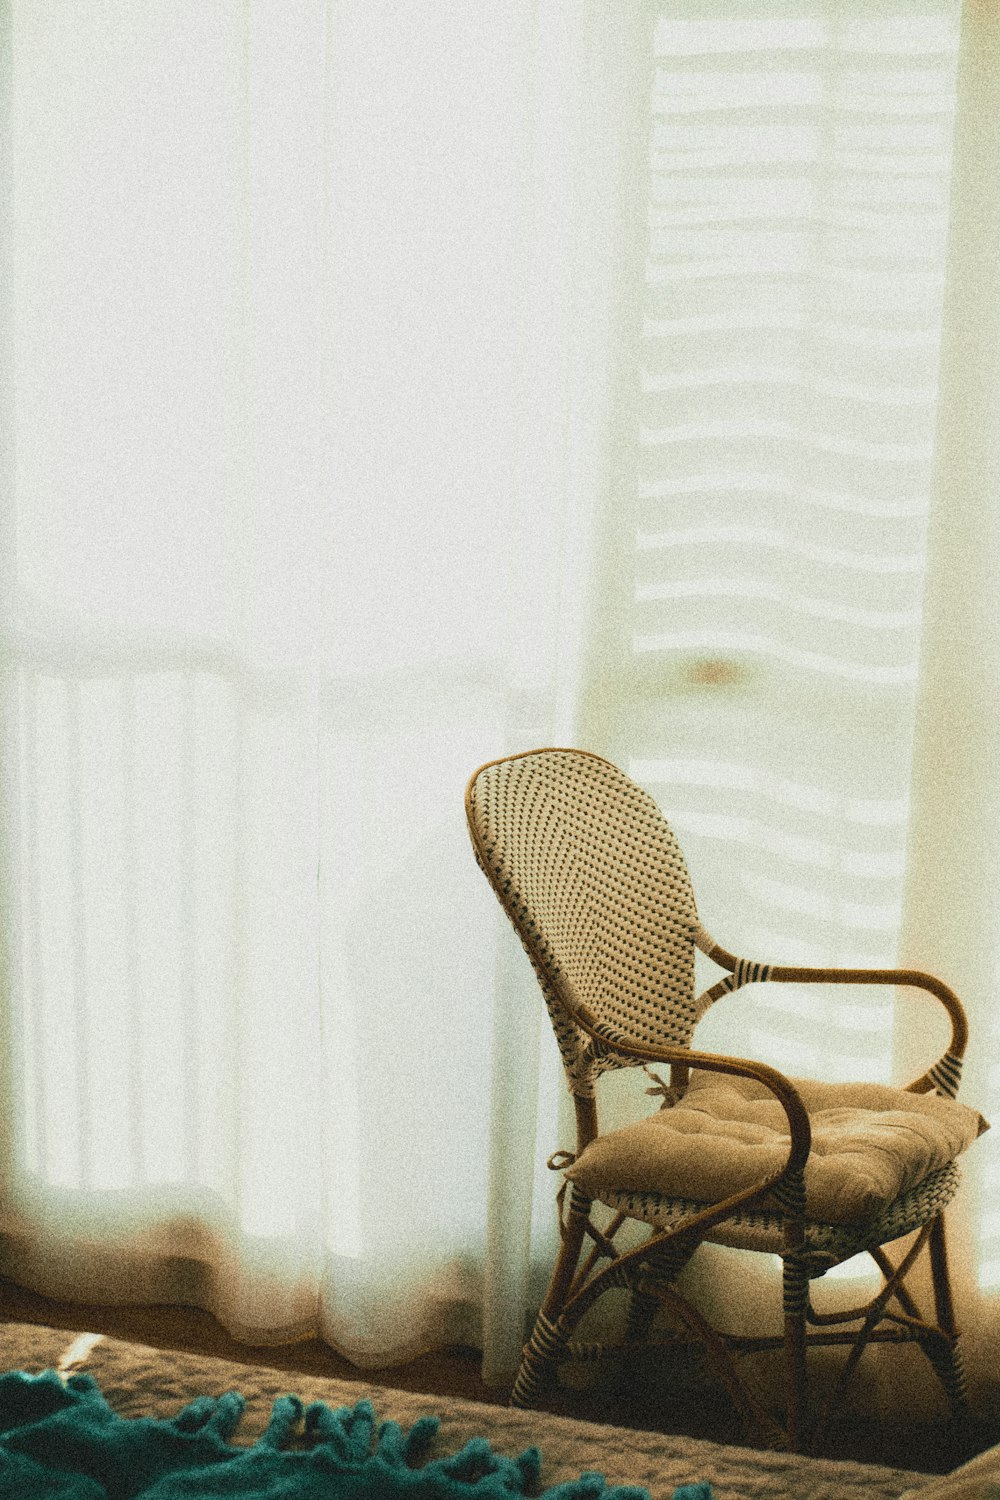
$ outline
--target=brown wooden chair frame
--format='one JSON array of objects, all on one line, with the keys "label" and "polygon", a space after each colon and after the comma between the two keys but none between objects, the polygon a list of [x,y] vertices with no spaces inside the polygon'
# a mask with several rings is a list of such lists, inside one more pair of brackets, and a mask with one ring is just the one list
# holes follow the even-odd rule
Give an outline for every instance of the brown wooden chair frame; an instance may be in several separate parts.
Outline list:
[{"label": "brown wooden chair frame", "polygon": [[[592,1360],[628,1350],[646,1338],[658,1307],[667,1308],[683,1339],[698,1341],[750,1432],[769,1446],[797,1450],[816,1445],[842,1399],[864,1349],[875,1342],[918,1342],[937,1374],[956,1416],[967,1411],[947,1259],[943,1211],[930,1198],[915,1220],[871,1243],[853,1243],[847,1234],[842,1254],[810,1251],[802,1174],[811,1146],[809,1116],[792,1081],[776,1069],[755,1061],[696,1051],[688,1046],[657,1046],[606,1028],[589,1008],[567,994],[530,925],[493,876],[471,800],[477,778],[491,767],[550,751],[532,751],[487,762],[472,775],[466,791],[466,811],[475,854],[530,957],[542,987],[554,993],[578,1029],[590,1038],[596,1054],[612,1052],[624,1065],[669,1065],[671,1090],[683,1090],[693,1068],[742,1076],[763,1084],[781,1104],[789,1125],[789,1155],[783,1167],[755,1186],[714,1204],[689,1204],[675,1226],[652,1229],[643,1244],[620,1252],[613,1241],[632,1214],[618,1210],[603,1230],[592,1219],[593,1200],[571,1182],[566,1212],[560,1192],[560,1250],[512,1391],[511,1405],[530,1408],[539,1402],[558,1365],[568,1359]],[[675,1287],[676,1276],[713,1229],[737,1215],[774,1215],[776,1202],[782,1219],[783,1334],[748,1338],[715,1329]],[[955,1094],[968,1037],[967,1018],[957,995],[937,977],[910,969],[859,969],[770,966],[761,977],[776,983],[915,986],[935,996],[950,1017],[951,1035],[945,1055],[907,1086],[909,1092]],[[833,1314],[814,1311],[809,1296],[809,1280],[862,1249],[871,1255],[883,1278],[879,1291],[866,1303]],[[784,1349],[785,1422],[777,1423],[743,1379],[733,1357],[779,1347]],[[623,1342],[613,1346],[573,1341],[575,1326],[601,1295],[614,1287],[629,1289],[630,1301]],[[847,1360],[819,1421],[807,1422],[807,1348],[814,1345],[847,1345]],[[576,1153],[558,1152],[549,1163],[555,1170],[570,1164],[599,1134],[597,1104],[592,1093],[577,1092],[569,1080],[576,1113]],[[757,978],[763,966],[747,963],[709,939],[702,947],[728,974],[703,997],[710,1002]],[[924,1317],[905,1279],[925,1250],[930,1260],[935,1318]],[[915,1236],[896,1265],[885,1253],[884,1244],[915,1230]],[[955,1180],[945,1185],[944,1202],[954,1193]],[[654,1342],[676,1346],[677,1334]],[[555,751],[582,757],[591,752]]]}]

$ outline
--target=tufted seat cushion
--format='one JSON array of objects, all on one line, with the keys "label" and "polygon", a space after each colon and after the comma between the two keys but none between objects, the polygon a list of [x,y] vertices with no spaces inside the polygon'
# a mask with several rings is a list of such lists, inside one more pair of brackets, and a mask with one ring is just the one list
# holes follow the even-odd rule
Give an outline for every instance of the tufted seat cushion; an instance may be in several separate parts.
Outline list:
[{"label": "tufted seat cushion", "polygon": [[[785,1164],[789,1147],[788,1120],[776,1098],[758,1081],[698,1070],[679,1104],[597,1138],[565,1173],[589,1195],[600,1200],[602,1190],[652,1192],[713,1203],[760,1182]],[[956,1101],[871,1083],[838,1084],[792,1079],[811,1118],[812,1148],[805,1170],[806,1207],[809,1218],[832,1224],[854,1223],[869,1218],[966,1149],[989,1126],[979,1113]]]}]

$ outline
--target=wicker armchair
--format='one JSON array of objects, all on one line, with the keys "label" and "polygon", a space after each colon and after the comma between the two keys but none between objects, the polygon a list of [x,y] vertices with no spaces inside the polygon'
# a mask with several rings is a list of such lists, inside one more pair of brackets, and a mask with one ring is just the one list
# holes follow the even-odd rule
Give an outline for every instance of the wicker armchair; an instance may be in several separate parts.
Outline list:
[{"label": "wicker armchair", "polygon": [[[475,855],[529,954],[547,1005],[577,1113],[576,1151],[556,1153],[549,1166],[567,1173],[568,1194],[561,1193],[561,1248],[510,1398],[514,1406],[534,1406],[561,1360],[599,1356],[604,1347],[573,1341],[582,1314],[610,1287],[626,1287],[630,1296],[622,1350],[648,1337],[658,1308],[665,1308],[672,1331],[664,1341],[698,1339],[751,1432],[773,1446],[800,1449],[813,1442],[841,1400],[862,1352],[870,1343],[916,1341],[929,1359],[955,1412],[964,1410],[965,1398],[947,1266],[943,1211],[959,1185],[954,1157],[986,1127],[980,1116],[954,1101],[968,1032],[962,1006],[948,986],[914,971],[783,968],[739,959],[714,942],[699,923],[686,866],[674,835],[651,798],[611,763],[585,751],[547,748],[490,762],[472,775],[465,798]],[[874,1085],[835,1086],[796,1081],[761,1063],[691,1050],[694,1025],[714,1002],[744,985],[762,981],[915,986],[931,993],[949,1013],[952,1039],[944,1055],[903,1091]],[[783,1263],[783,1336],[747,1338],[719,1331],[676,1289],[677,1276],[703,1240],[780,1256]],[[616,1131],[599,1133],[594,1083],[608,1069],[667,1064],[662,1112]],[[838,1313],[816,1312],[810,1301],[810,1281],[863,1250],[881,1270],[881,1288],[868,1304]],[[784,1346],[785,1423],[776,1423],[741,1375],[736,1360],[745,1353]],[[820,1421],[807,1408],[806,1353],[812,1344],[845,1344],[847,1360]],[[926,1250],[932,1271],[934,1318],[922,1314],[905,1278]],[[697,946],[726,972],[696,999],[693,958]],[[629,1219],[650,1226],[639,1247],[618,1249],[615,1238]],[[895,1144],[913,1136],[918,1146],[882,1173]],[[913,1232],[896,1261],[882,1247]],[[604,1222],[599,1228],[593,1204],[605,1205]]]}]

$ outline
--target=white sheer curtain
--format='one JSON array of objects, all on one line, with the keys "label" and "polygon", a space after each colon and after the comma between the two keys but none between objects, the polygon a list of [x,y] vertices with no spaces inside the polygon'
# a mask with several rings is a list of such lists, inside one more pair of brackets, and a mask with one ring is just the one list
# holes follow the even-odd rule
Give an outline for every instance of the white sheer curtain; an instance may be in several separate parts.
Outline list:
[{"label": "white sheer curtain", "polygon": [[[509,1373],[556,1234],[545,1158],[558,1142],[561,1084],[532,979],[470,857],[460,791],[475,764],[506,749],[578,739],[620,760],[657,795],[683,837],[705,921],[728,946],[784,962],[919,961],[956,982],[973,1016],[967,1096],[989,1113],[1000,1092],[989,1066],[997,964],[996,537],[1000,24],[986,0],[861,1],[517,0],[505,6],[245,0],[8,0],[3,16],[2,544],[5,1034],[0,1271],[56,1296],[193,1301],[260,1343],[315,1329],[361,1363],[381,1364],[444,1341],[482,1342],[490,1375]],[[703,1041],[767,1057],[792,1071],[887,1077],[906,1068],[909,1043],[884,999],[757,992],[709,1016]],[[988,1207],[998,1168],[988,1137],[974,1150],[956,1228],[970,1346],[985,1384],[1000,1230]]]},{"label": "white sheer curtain", "polygon": [[[0,1269],[43,1291],[88,1300],[166,1299],[202,1303],[248,1340],[280,1340],[314,1327],[361,1363],[384,1363],[445,1340],[480,1340],[484,1302],[492,1349],[514,1347],[526,1290],[536,1107],[554,1110],[554,1078],[538,1073],[539,1014],[527,976],[502,970],[495,904],[472,863],[461,811],[465,778],[498,748],[571,737],[591,509],[606,465],[609,341],[618,322],[617,240],[633,157],[622,145],[642,11],[522,1],[497,14],[458,0],[362,5],[206,0],[16,0],[5,8],[4,513],[4,999],[9,1071]],[[493,1095],[499,1128],[527,1127],[509,1155],[490,1146]]]},{"label": "white sheer curtain", "polygon": [[[756,958],[811,964],[919,965],[949,976],[971,1012],[973,1040],[964,1089],[988,1113],[997,1109],[995,990],[998,969],[997,634],[997,459],[1000,25],[995,6],[951,0],[878,4],[660,0],[655,7],[646,219],[633,328],[632,442],[604,533],[609,577],[621,579],[598,636],[585,725],[658,799],[682,838],[706,925],[727,947]],[[947,1039],[947,1026],[927,1006],[904,995],[772,987],[716,1007],[698,1032],[702,1046],[741,1051],[806,1075],[907,1081]],[[990,1136],[969,1156],[964,1193],[950,1218],[967,1356],[979,1385],[995,1394],[997,1153]],[[702,1254],[702,1292],[742,1290],[749,1328],[764,1304],[724,1252]],[[865,1359],[862,1398],[887,1410],[900,1406],[898,1355]],[[931,1379],[903,1386],[909,1411],[935,1400]],[[837,1270],[839,1280],[870,1274],[859,1260]]]}]

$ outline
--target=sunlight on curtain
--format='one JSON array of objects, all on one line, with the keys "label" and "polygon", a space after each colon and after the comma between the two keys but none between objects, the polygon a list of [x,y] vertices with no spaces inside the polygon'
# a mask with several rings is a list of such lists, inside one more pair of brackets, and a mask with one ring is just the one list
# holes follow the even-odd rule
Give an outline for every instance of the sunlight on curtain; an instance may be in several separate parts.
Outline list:
[{"label": "sunlight on curtain", "polygon": [[[714,0],[680,3],[657,4],[640,296],[635,311],[631,442],[605,544],[625,588],[603,617],[589,719],[599,743],[653,793],[683,840],[704,922],[726,947],[755,958],[788,963],[882,966],[905,962],[940,972],[959,989],[973,1020],[965,1093],[988,1112],[997,1108],[994,1000],[998,968],[995,693],[997,339],[995,162],[1000,159],[997,26],[987,6],[931,3],[797,5],[761,0],[750,17]],[[719,1005],[698,1028],[702,1047],[745,1053],[810,1076],[907,1081],[924,1068],[948,1033],[927,1003],[876,991],[766,986]],[[996,1150],[988,1137],[967,1164],[965,1193],[952,1214],[953,1249],[974,1376],[988,1383],[995,1316],[979,1294],[997,1282]],[[870,1360],[868,1398],[894,1404]],[[846,1278],[864,1273],[858,1260],[839,1269]]]},{"label": "sunlight on curtain", "polygon": [[[934,429],[958,30],[958,4],[927,8],[761,4],[752,20],[719,5],[662,5],[656,27],[644,301],[637,357],[638,434],[626,539],[634,599],[618,645],[632,702],[610,732],[627,752],[633,774],[656,794],[683,839],[707,923],[727,946],[796,963],[877,965],[893,962],[900,922],[914,698]],[[756,992],[752,1020],[732,1013],[707,1024],[739,1028],[748,1049],[793,1070],[887,1079],[892,1071],[892,1005],[886,995],[846,999],[780,987]]]},{"label": "sunlight on curtain", "polygon": [[[631,161],[617,134],[642,9],[515,3],[496,27],[456,0],[357,7],[320,3],[17,0],[4,11],[9,209],[4,261],[8,494],[4,525],[5,921],[13,1085],[0,1269],[41,1290],[85,1300],[182,1300],[209,1305],[236,1334],[268,1342],[315,1328],[361,1362],[382,1363],[445,1341],[480,1341],[495,1349],[518,1342],[529,1276],[536,1113],[545,1139],[554,1134],[554,1070],[538,1057],[539,1009],[530,976],[506,966],[495,905],[474,870],[461,815],[461,788],[477,763],[508,748],[570,736],[591,509],[605,462],[608,344],[616,319],[615,249]],[[502,1127],[524,1139],[509,1161],[490,1144]]]}]

